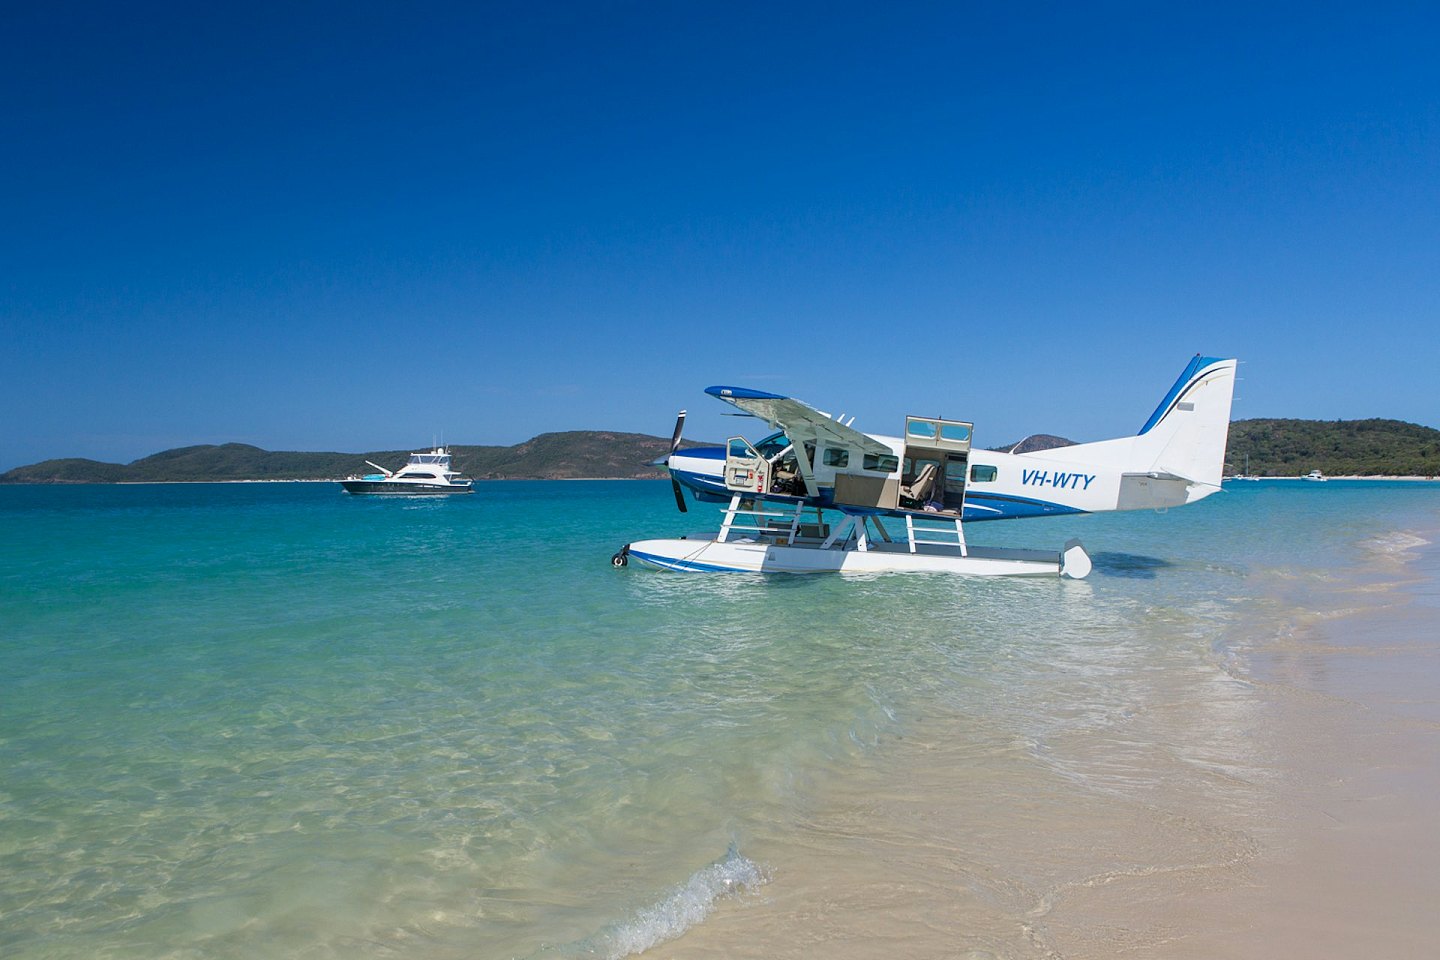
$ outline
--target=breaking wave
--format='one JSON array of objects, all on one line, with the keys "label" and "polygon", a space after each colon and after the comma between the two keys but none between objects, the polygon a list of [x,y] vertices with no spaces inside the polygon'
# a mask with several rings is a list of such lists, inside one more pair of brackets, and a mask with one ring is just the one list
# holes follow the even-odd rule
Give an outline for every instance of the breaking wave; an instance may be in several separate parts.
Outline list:
[{"label": "breaking wave", "polygon": [[739,853],[737,846],[732,844],[723,858],[701,869],[654,904],[640,909],[625,919],[606,928],[593,936],[559,951],[562,956],[592,956],[616,960],[636,955],[678,937],[704,920],[720,901],[753,892],[770,880],[766,870]]},{"label": "breaking wave", "polygon": [[1361,542],[1361,546],[1373,554],[1390,557],[1404,557],[1429,544],[1430,541],[1414,533],[1406,531],[1394,531],[1389,533],[1378,535]]}]

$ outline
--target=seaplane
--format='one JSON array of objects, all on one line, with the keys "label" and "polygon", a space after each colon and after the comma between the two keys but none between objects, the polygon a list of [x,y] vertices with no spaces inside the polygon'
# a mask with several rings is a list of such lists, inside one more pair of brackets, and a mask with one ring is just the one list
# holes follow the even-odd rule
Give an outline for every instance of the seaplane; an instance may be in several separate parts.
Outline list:
[{"label": "seaplane", "polygon": [[[1162,510],[1194,503],[1220,490],[1237,361],[1196,355],[1135,435],[1026,453],[974,448],[972,422],[907,415],[901,437],[870,434],[792,397],[735,386],[712,386],[706,393],[768,423],[774,432],[755,443],[734,436],[722,447],[681,447],[685,410],[679,414],[666,461],[679,510],[687,511],[686,489],[696,501],[727,502],[718,532],[695,537],[635,541],[612,556],[612,564],[623,567],[632,558],[654,568],[691,572],[948,572],[980,576],[1060,576],[1079,580],[1090,572],[1091,560],[1079,541],[1071,540],[1058,551],[1019,550],[966,544],[965,522],[1142,509]],[[903,536],[885,521],[903,521]]]}]

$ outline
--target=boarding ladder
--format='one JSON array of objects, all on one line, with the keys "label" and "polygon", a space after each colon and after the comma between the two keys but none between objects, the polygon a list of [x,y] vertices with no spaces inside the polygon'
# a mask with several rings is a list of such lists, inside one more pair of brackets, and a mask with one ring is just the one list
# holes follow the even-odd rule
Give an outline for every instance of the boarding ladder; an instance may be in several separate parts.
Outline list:
[{"label": "boarding ladder", "polygon": [[958,546],[961,557],[969,556],[961,519],[957,516],[952,523],[946,522],[938,526],[921,525],[917,526],[915,516],[907,512],[905,519],[910,554],[918,553],[918,546],[922,544],[949,546]]},{"label": "boarding ladder", "polygon": [[766,509],[767,502],[748,499],[737,493],[733,495],[729,505],[724,509],[725,517],[716,540],[719,544],[727,542],[731,533],[737,531],[758,535],[775,534],[787,529],[782,525],[771,525],[769,521],[775,519],[788,520],[788,542],[794,542],[799,530],[804,502],[798,502],[793,511]]}]

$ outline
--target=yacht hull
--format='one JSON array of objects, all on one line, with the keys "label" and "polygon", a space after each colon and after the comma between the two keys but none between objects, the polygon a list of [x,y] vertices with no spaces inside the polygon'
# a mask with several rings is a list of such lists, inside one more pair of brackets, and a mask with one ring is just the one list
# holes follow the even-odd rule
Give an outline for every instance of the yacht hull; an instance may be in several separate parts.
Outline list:
[{"label": "yacht hull", "polygon": [[347,493],[362,495],[444,495],[469,494],[473,492],[473,487],[469,484],[443,485],[387,481],[345,480],[340,482]]}]

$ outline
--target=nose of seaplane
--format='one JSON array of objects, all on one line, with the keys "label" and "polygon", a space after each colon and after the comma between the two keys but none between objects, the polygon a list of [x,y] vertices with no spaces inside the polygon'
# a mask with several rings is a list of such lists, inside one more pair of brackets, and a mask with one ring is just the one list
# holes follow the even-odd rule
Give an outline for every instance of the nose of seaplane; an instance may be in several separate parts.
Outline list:
[{"label": "nose of seaplane", "polygon": [[649,462],[653,466],[665,467],[670,475],[677,506],[681,512],[689,512],[683,492],[687,487],[697,499],[709,501],[723,501],[727,499],[723,478],[725,447],[693,446],[680,449],[686,412],[682,410],[678,414],[668,454]]}]

